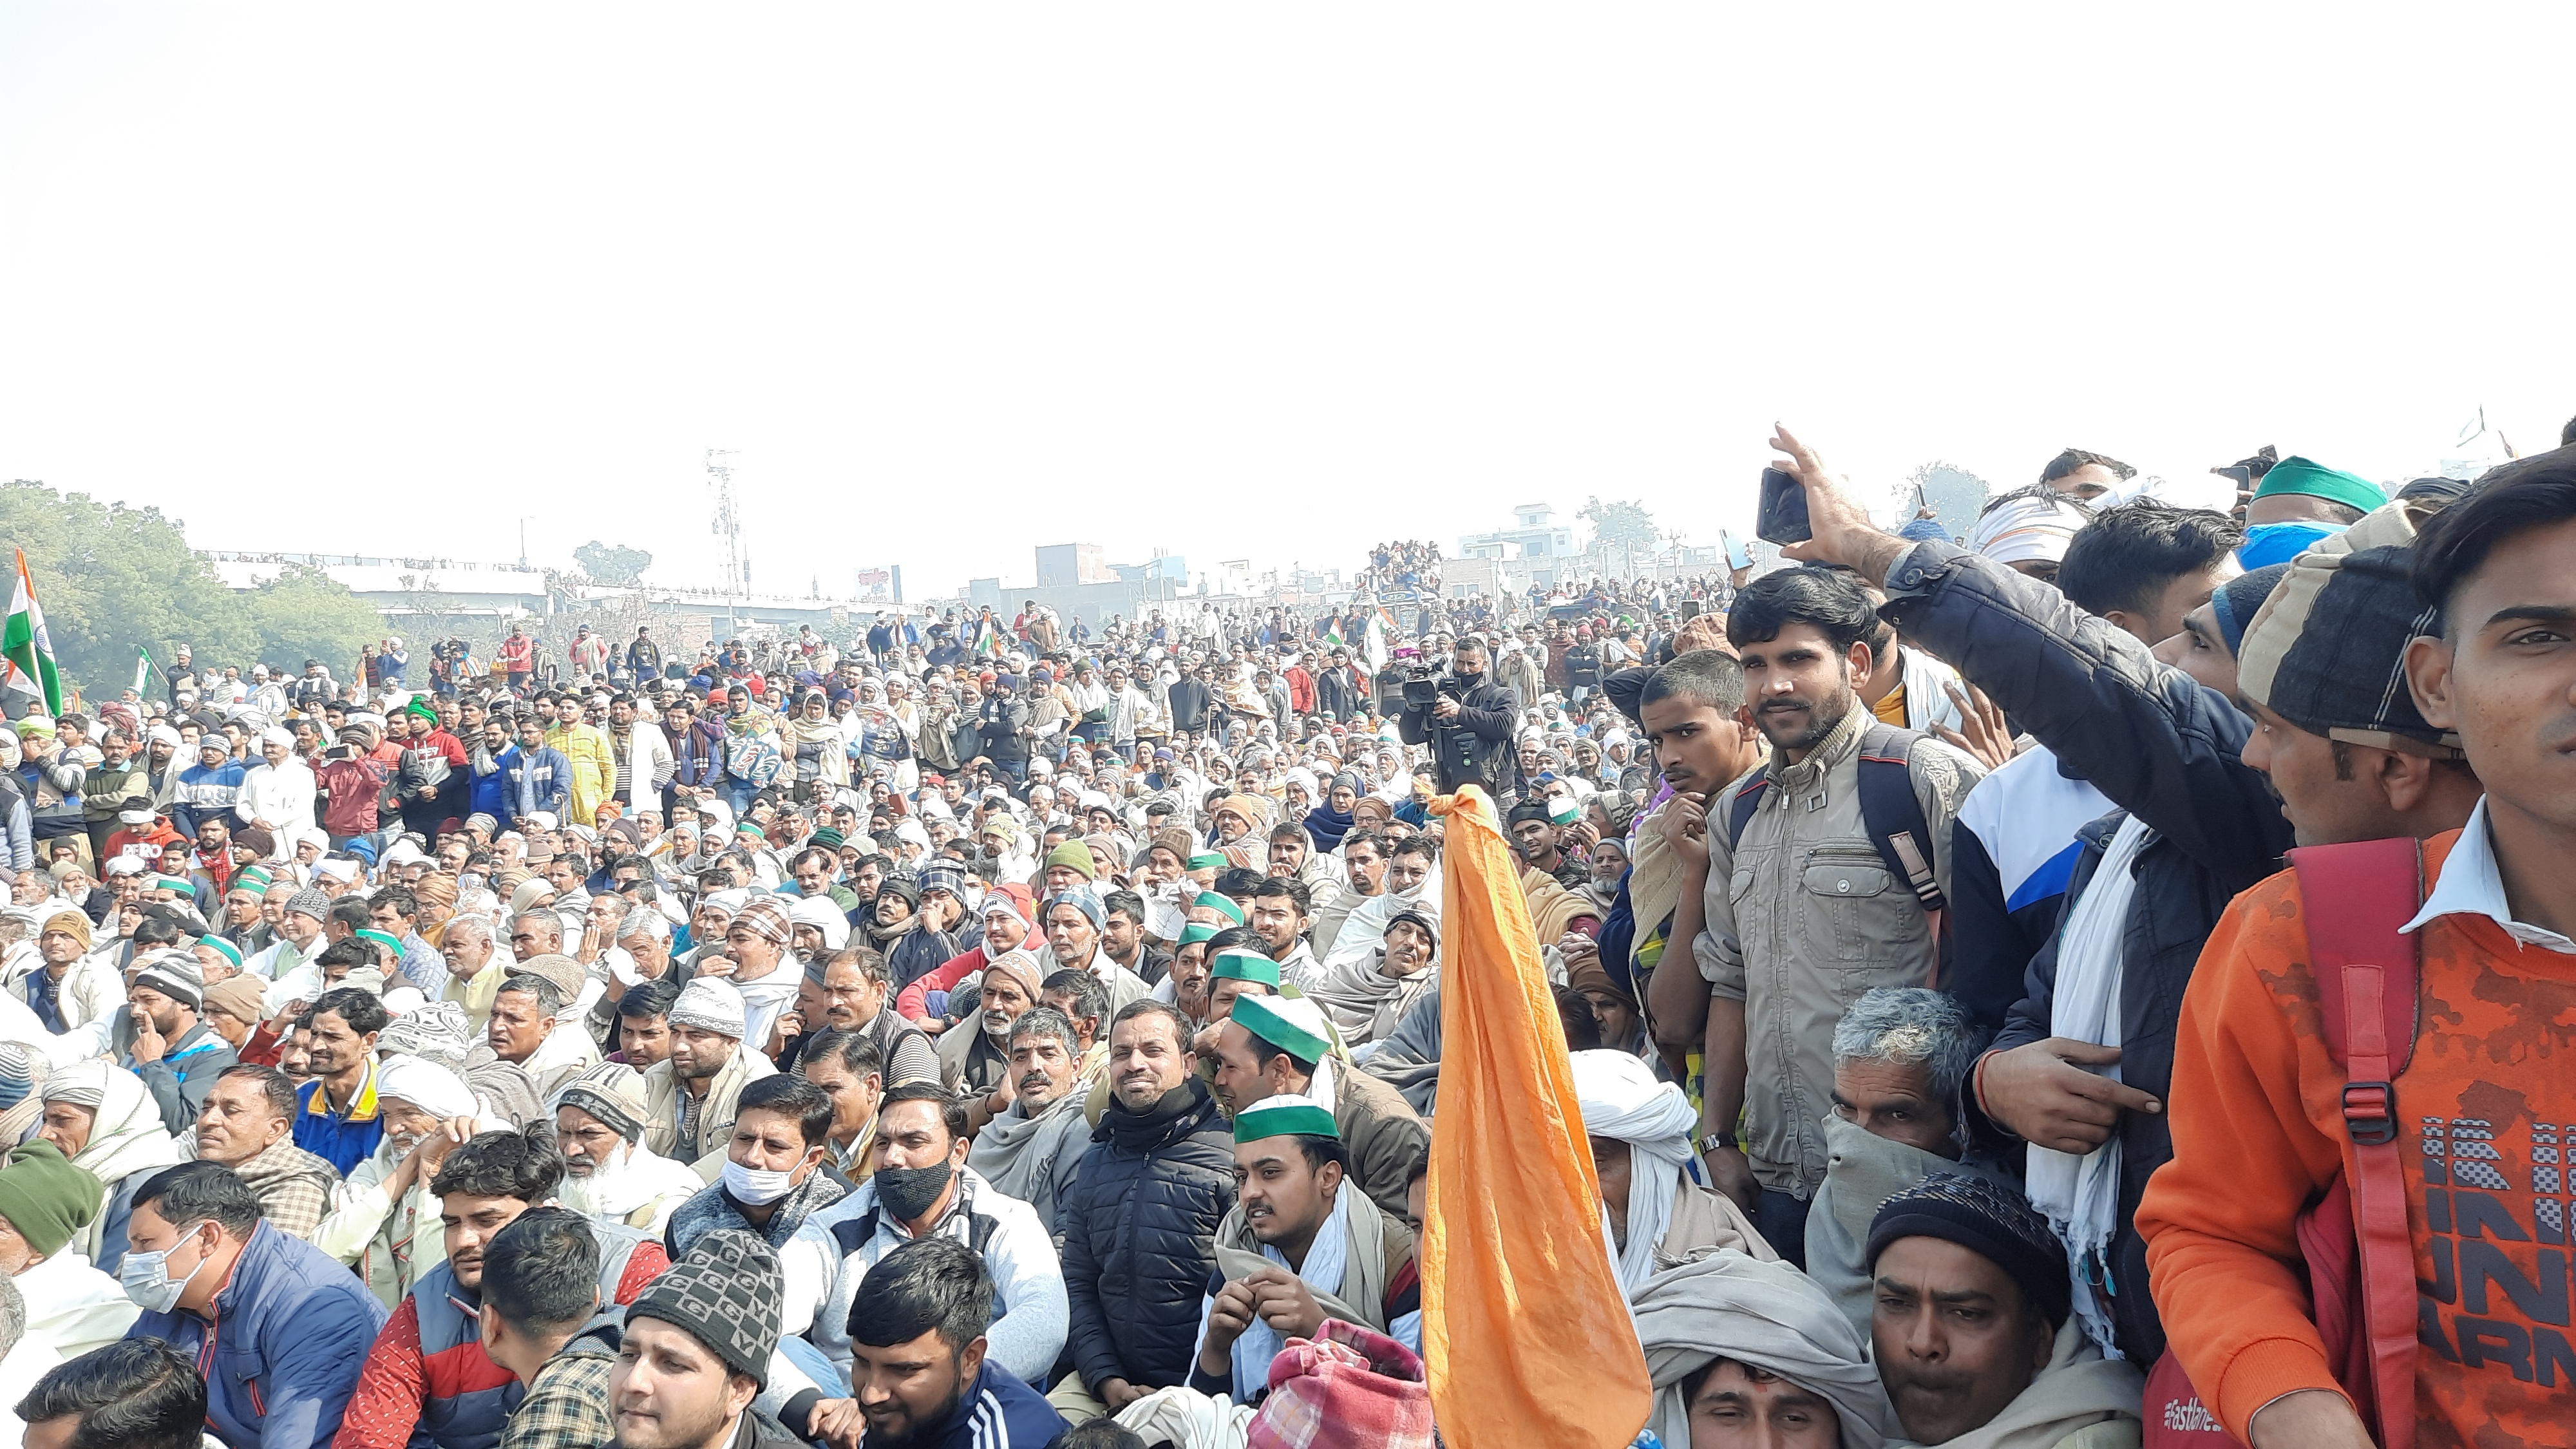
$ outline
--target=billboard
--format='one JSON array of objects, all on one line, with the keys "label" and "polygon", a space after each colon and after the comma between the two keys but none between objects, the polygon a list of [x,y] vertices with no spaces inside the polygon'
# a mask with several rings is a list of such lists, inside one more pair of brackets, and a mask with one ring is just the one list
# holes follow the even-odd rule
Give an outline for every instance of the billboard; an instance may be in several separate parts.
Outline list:
[{"label": "billboard", "polygon": [[903,603],[900,565],[890,566],[863,566],[853,570],[855,590],[854,603],[863,606],[881,606]]}]

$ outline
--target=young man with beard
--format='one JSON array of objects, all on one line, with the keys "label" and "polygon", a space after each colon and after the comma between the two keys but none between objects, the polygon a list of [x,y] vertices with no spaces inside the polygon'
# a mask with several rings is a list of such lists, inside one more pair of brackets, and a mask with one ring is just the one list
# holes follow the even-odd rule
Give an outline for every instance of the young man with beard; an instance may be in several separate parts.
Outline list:
[{"label": "young man with beard", "polygon": [[991,1273],[1000,1300],[987,1335],[995,1361],[1025,1379],[1042,1379],[1064,1346],[1067,1320],[1066,1284],[1046,1229],[1028,1204],[1000,1193],[965,1164],[969,1145],[960,1107],[936,1088],[906,1086],[889,1091],[880,1107],[874,1174],[839,1204],[808,1220],[780,1255],[785,1290],[779,1355],[770,1366],[782,1401],[781,1420],[802,1436],[838,1438],[855,1427],[861,1408],[851,1397],[853,1300],[879,1263],[908,1243],[936,1237],[974,1245]]},{"label": "young man with beard", "polygon": [[1071,1418],[1084,1421],[1118,1411],[1154,1389],[1185,1383],[1197,1338],[1203,1290],[1216,1261],[1209,1245],[1234,1196],[1231,1136],[1211,1092],[1190,1068],[1188,1019],[1174,1006],[1151,1001],[1132,1004],[1117,1014],[1110,1031],[1110,1103],[1058,1214],[1064,1240],[1063,1275],[1069,1296],[1074,1373],[1056,1385],[1048,1400]]},{"label": "young man with beard", "polygon": [[239,1061],[234,1049],[200,1020],[204,988],[202,974],[192,954],[167,949],[150,956],[132,976],[127,998],[134,1034],[123,1065],[141,1079],[161,1111],[164,1126],[176,1134],[195,1119],[216,1078]]},{"label": "young man with beard", "polygon": [[307,1064],[313,1079],[299,1089],[293,1132],[296,1145],[331,1163],[336,1172],[345,1173],[374,1152],[382,1133],[376,1087],[374,1050],[377,1037],[392,1019],[373,992],[344,988],[323,993],[307,1016],[310,1032]]},{"label": "young man with beard", "polygon": [[[488,1131],[453,1149],[429,1183],[441,1224],[444,1261],[422,1274],[376,1336],[335,1442],[339,1449],[402,1449],[421,1442],[439,1449],[492,1449],[525,1390],[515,1376],[490,1360],[480,1344],[480,1303],[485,1251],[495,1235],[534,1206],[552,1200],[563,1177],[563,1163],[546,1128],[525,1132]],[[601,1255],[597,1294],[604,1303],[628,1303],[670,1265],[662,1247],[633,1231],[594,1224]]]},{"label": "young man with beard", "polygon": [[742,1087],[777,1071],[768,1058],[746,1048],[742,996],[728,980],[700,975],[690,980],[669,1011],[669,1057],[644,1073],[647,1124],[644,1141],[654,1152],[683,1163],[695,1163],[720,1150],[728,1140]]},{"label": "young man with beard", "polygon": [[1348,1160],[1327,1107],[1310,1098],[1282,1094],[1242,1110],[1235,1122],[1236,1202],[1218,1228],[1190,1388],[1249,1404],[1266,1394],[1269,1364],[1290,1337],[1313,1338],[1326,1318],[1337,1318],[1384,1333],[1419,1353],[1421,1294],[1411,1233],[1400,1219],[1382,1213],[1347,1180]]},{"label": "young man with beard", "polygon": [[1048,1449],[1069,1431],[1065,1420],[1035,1390],[993,1358],[986,1324],[992,1315],[996,1286],[982,1259],[954,1240],[935,1238],[908,1245],[889,1256],[861,1288],[853,1303],[853,1322],[864,1325],[852,1342],[854,1399],[869,1449],[989,1449],[998,1445]]},{"label": "young man with beard", "polygon": [[673,1213],[665,1237],[670,1250],[684,1255],[707,1234],[724,1228],[751,1232],[776,1248],[782,1247],[809,1218],[843,1199],[848,1188],[827,1168],[835,1102],[822,1088],[804,1078],[780,1074],[751,1083],[743,1093],[718,1183],[702,1189]]},{"label": "young man with beard", "polygon": [[[1688,940],[1711,997],[1706,1015],[1702,1153],[1715,1185],[1754,1212],[1761,1233],[1793,1261],[1802,1261],[1806,1210],[1827,1166],[1820,1123],[1832,1100],[1831,1027],[1851,1001],[1872,987],[1925,985],[1938,967],[1939,949],[1927,900],[1889,869],[1860,806],[1862,754],[1901,759],[1928,839],[1911,842],[1927,862],[1933,890],[1945,892],[1957,806],[1983,772],[1973,760],[1940,742],[1879,725],[1856,693],[1879,622],[1868,594],[1850,573],[1803,565],[1757,579],[1739,595],[1727,619],[1759,727],[1774,752],[1765,772],[1727,788],[1705,807],[1675,799],[1673,845],[1685,868],[1673,937]],[[1739,836],[1728,838],[1737,802],[1755,778],[1770,809],[1755,808]],[[1750,1140],[1735,1141],[1740,1119]]]},{"label": "young man with beard", "polygon": [[1313,952],[1327,961],[1333,956],[1338,933],[1344,921],[1364,902],[1382,892],[1387,866],[1388,843],[1380,836],[1357,827],[1343,839],[1340,849],[1342,867],[1349,887],[1329,902],[1318,905],[1313,914],[1310,932]]},{"label": "young man with beard", "polygon": [[1403,1217],[1411,1167],[1430,1152],[1429,1128],[1396,1090],[1375,1076],[1350,1070],[1331,1056],[1331,1029],[1321,1008],[1309,999],[1238,993],[1213,1035],[1214,1085],[1219,1102],[1237,1117],[1274,1096],[1316,1101],[1337,1123],[1332,1136],[1345,1146],[1346,1167],[1355,1185],[1389,1215]]},{"label": "young man with beard", "polygon": [[1052,1006],[1037,1006],[1018,1018],[1010,1029],[1009,1050],[1013,1092],[1011,1104],[976,1135],[966,1163],[1004,1194],[1027,1202],[1053,1236],[1057,1228],[1060,1203],[1090,1142],[1090,1130],[1076,1086],[1085,1049],[1073,1020]]}]

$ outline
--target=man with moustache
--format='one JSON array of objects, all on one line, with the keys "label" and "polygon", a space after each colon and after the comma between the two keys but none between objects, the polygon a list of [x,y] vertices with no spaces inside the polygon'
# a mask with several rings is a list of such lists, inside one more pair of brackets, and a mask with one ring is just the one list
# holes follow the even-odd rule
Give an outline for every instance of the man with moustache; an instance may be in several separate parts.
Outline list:
[{"label": "man with moustache", "polygon": [[[1946,897],[1955,811],[1983,770],[1947,744],[1878,722],[1856,692],[1869,667],[1878,620],[1871,599],[1852,574],[1802,565],[1748,584],[1727,617],[1756,724],[1773,751],[1764,769],[1725,789],[1705,809],[1676,798],[1667,834],[1684,869],[1671,940],[1687,942],[1710,995],[1702,1039],[1705,1067],[1701,1152],[1715,1185],[1753,1212],[1762,1235],[1801,1262],[1806,1212],[1827,1167],[1822,1122],[1832,1106],[1832,1029],[1850,1003],[1871,987],[1929,985],[1940,959],[1933,912]],[[1891,869],[1862,808],[1864,759],[1902,761],[1924,838],[1908,840],[1924,880]]]}]

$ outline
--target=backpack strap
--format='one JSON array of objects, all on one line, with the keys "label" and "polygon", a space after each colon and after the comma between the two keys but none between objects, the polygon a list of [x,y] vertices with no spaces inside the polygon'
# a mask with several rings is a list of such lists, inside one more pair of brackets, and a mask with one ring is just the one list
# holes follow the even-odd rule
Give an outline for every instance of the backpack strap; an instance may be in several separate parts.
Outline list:
[{"label": "backpack strap", "polygon": [[2298,874],[2311,961],[2329,1051],[2348,1073],[2340,1100],[2351,1146],[2347,1178],[2352,1196],[2375,1420],[2382,1449],[2411,1449],[2414,1441],[2414,1369],[2417,1350],[2417,1291],[2393,1079],[2409,1064],[2419,1022],[2418,939],[2399,929],[2420,907],[2424,895],[2420,843],[2410,838],[2293,849],[2288,856]]},{"label": "backpack strap", "polygon": [[1947,901],[1939,887],[1933,863],[1933,834],[1913,786],[1910,767],[1911,749],[1925,736],[1880,722],[1865,730],[1858,747],[1857,772],[1860,806],[1868,834],[1888,868],[1909,884],[1928,914],[1937,916],[1946,910]]},{"label": "backpack strap", "polygon": [[1767,761],[1748,776],[1734,798],[1726,824],[1726,836],[1731,851],[1739,845],[1742,834],[1758,810],[1771,784]]}]

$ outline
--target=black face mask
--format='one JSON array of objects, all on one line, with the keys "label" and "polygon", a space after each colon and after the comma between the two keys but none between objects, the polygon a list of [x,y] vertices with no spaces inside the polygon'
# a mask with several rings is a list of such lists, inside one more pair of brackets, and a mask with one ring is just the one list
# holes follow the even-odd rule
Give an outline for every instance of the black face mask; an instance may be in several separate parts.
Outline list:
[{"label": "black face mask", "polygon": [[1482,671],[1469,672],[1452,669],[1452,679],[1462,693],[1472,691],[1481,684]]},{"label": "black face mask", "polygon": [[880,1204],[900,1222],[911,1223],[928,1213],[948,1186],[956,1171],[953,1163],[943,1161],[937,1165],[915,1168],[879,1167],[869,1179],[876,1187]]}]

